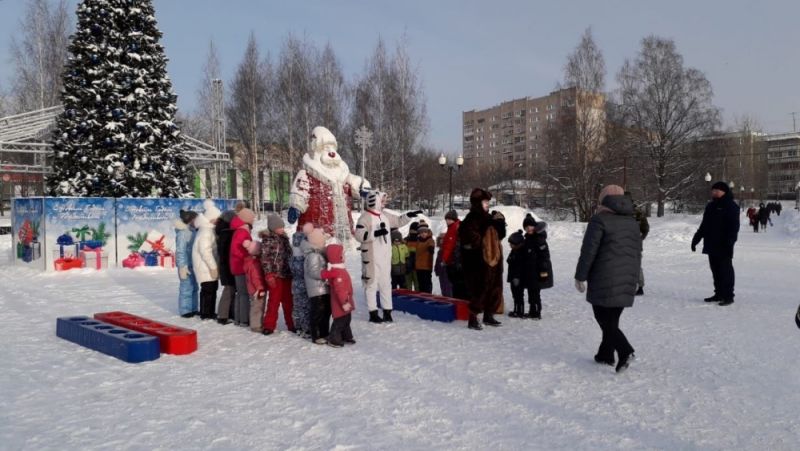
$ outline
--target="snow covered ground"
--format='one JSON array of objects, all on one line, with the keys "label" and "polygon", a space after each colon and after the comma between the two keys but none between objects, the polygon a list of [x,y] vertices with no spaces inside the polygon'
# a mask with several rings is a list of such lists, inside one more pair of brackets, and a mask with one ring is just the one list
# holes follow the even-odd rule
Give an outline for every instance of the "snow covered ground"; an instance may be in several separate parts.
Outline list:
[{"label": "snow covered ground", "polygon": [[[655,218],[645,248],[646,295],[622,315],[622,326],[638,354],[629,371],[618,375],[609,367],[592,361],[601,336],[588,305],[573,287],[572,279],[584,224],[551,223],[550,237],[557,287],[544,292],[543,321],[502,319],[504,327],[477,332],[468,330],[463,322],[440,324],[397,313],[394,325],[368,325],[362,293],[353,327],[358,344],[337,350],[303,341],[285,331],[266,338],[235,327],[176,316],[176,274],[167,271],[115,269],[98,274],[87,270],[45,274],[9,266],[10,237],[0,235],[0,362],[0,448],[5,449],[548,449],[797,449],[800,438],[800,368],[798,348],[799,333],[792,319],[799,300],[796,277],[800,252],[800,217],[790,210],[765,234],[755,234],[743,227],[736,253],[737,299],[729,308],[705,304],[701,299],[713,292],[706,257],[689,252],[689,241],[700,219],[696,217]],[[200,349],[189,356],[164,356],[153,362],[133,366],[55,337],[55,317],[121,310],[199,330]],[[504,208],[514,229],[521,225],[522,211]],[[348,254],[348,265],[357,278],[357,254]]]}]

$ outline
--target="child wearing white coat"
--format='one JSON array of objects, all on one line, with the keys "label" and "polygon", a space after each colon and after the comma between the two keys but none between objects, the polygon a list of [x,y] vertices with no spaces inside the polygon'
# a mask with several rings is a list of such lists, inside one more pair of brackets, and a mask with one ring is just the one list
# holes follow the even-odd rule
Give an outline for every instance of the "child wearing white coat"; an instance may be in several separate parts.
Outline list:
[{"label": "child wearing white coat", "polygon": [[215,318],[216,304],[216,294],[218,286],[219,270],[215,228],[215,224],[221,213],[212,200],[208,199],[204,202],[204,212],[195,218],[194,223],[197,232],[192,249],[192,261],[196,278],[200,286],[200,316],[203,320]]}]

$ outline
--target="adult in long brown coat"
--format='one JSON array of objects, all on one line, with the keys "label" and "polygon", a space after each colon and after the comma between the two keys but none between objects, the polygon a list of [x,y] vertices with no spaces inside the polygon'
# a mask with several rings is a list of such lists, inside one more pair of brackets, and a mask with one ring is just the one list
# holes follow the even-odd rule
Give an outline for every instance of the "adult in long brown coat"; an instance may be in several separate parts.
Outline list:
[{"label": "adult in long brown coat", "polygon": [[481,331],[482,327],[476,316],[483,311],[483,324],[496,327],[502,324],[492,317],[502,299],[503,287],[503,260],[501,243],[506,234],[506,225],[504,216],[496,211],[489,214],[489,204],[492,194],[480,188],[474,188],[470,196],[471,209],[458,229],[463,271],[466,282],[470,304],[470,315],[468,328]]}]

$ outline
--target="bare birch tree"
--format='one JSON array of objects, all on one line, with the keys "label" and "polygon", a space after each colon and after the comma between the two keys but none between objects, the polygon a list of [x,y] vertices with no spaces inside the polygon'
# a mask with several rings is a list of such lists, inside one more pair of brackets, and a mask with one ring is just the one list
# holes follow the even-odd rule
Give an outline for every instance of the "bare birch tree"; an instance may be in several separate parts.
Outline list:
[{"label": "bare birch tree", "polygon": [[602,53],[595,43],[589,28],[582,35],[580,42],[567,59],[564,69],[564,88],[556,117],[548,122],[548,128],[545,133],[549,166],[547,175],[560,193],[560,199],[572,205],[576,219],[587,222],[593,213],[599,187],[614,163],[613,148],[606,146],[606,99],[603,91],[605,87],[605,63]]},{"label": "bare birch tree", "polygon": [[265,167],[265,158],[260,153],[260,149],[266,148],[268,141],[265,124],[267,117],[268,96],[270,69],[265,62],[260,59],[259,50],[253,33],[251,33],[243,59],[238,68],[231,87],[230,97],[226,110],[231,133],[239,140],[244,150],[246,166],[250,168],[250,189],[254,208],[261,209],[260,193],[261,169]]},{"label": "bare birch tree", "polygon": [[621,104],[628,132],[628,139],[636,156],[646,159],[657,190],[658,216],[663,216],[665,202],[676,197],[688,186],[697,181],[704,170],[693,158],[697,140],[711,133],[719,123],[720,112],[712,103],[713,91],[711,85],[702,72],[693,68],[684,67],[683,57],[677,52],[674,41],[654,36],[643,38],[639,54],[632,60],[626,60],[617,77],[620,88]]},{"label": "bare birch tree", "polygon": [[69,35],[72,28],[72,21],[65,0],[54,2],[47,0],[29,0],[26,11],[20,22],[19,38],[12,37],[10,48],[14,76],[11,88],[11,95],[16,112],[30,111],[57,105],[60,101],[63,67],[68,55]]}]

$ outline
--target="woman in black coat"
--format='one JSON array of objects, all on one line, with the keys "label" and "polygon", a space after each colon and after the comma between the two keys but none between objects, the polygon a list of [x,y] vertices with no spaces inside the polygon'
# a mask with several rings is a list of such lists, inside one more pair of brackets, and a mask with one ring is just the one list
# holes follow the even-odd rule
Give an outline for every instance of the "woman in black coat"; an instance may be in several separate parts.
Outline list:
[{"label": "woman in black coat", "polygon": [[619,319],[624,308],[632,306],[637,287],[641,258],[641,232],[635,219],[632,201],[624,195],[624,190],[616,185],[608,185],[600,193],[598,211],[591,219],[586,230],[575,275],[575,285],[579,292],[584,293],[588,281],[587,301],[592,304],[594,315],[602,331],[602,340],[594,361],[614,366],[615,361],[614,352],[619,356],[615,371],[620,372],[627,368],[634,355],[634,350],[619,327]]}]

